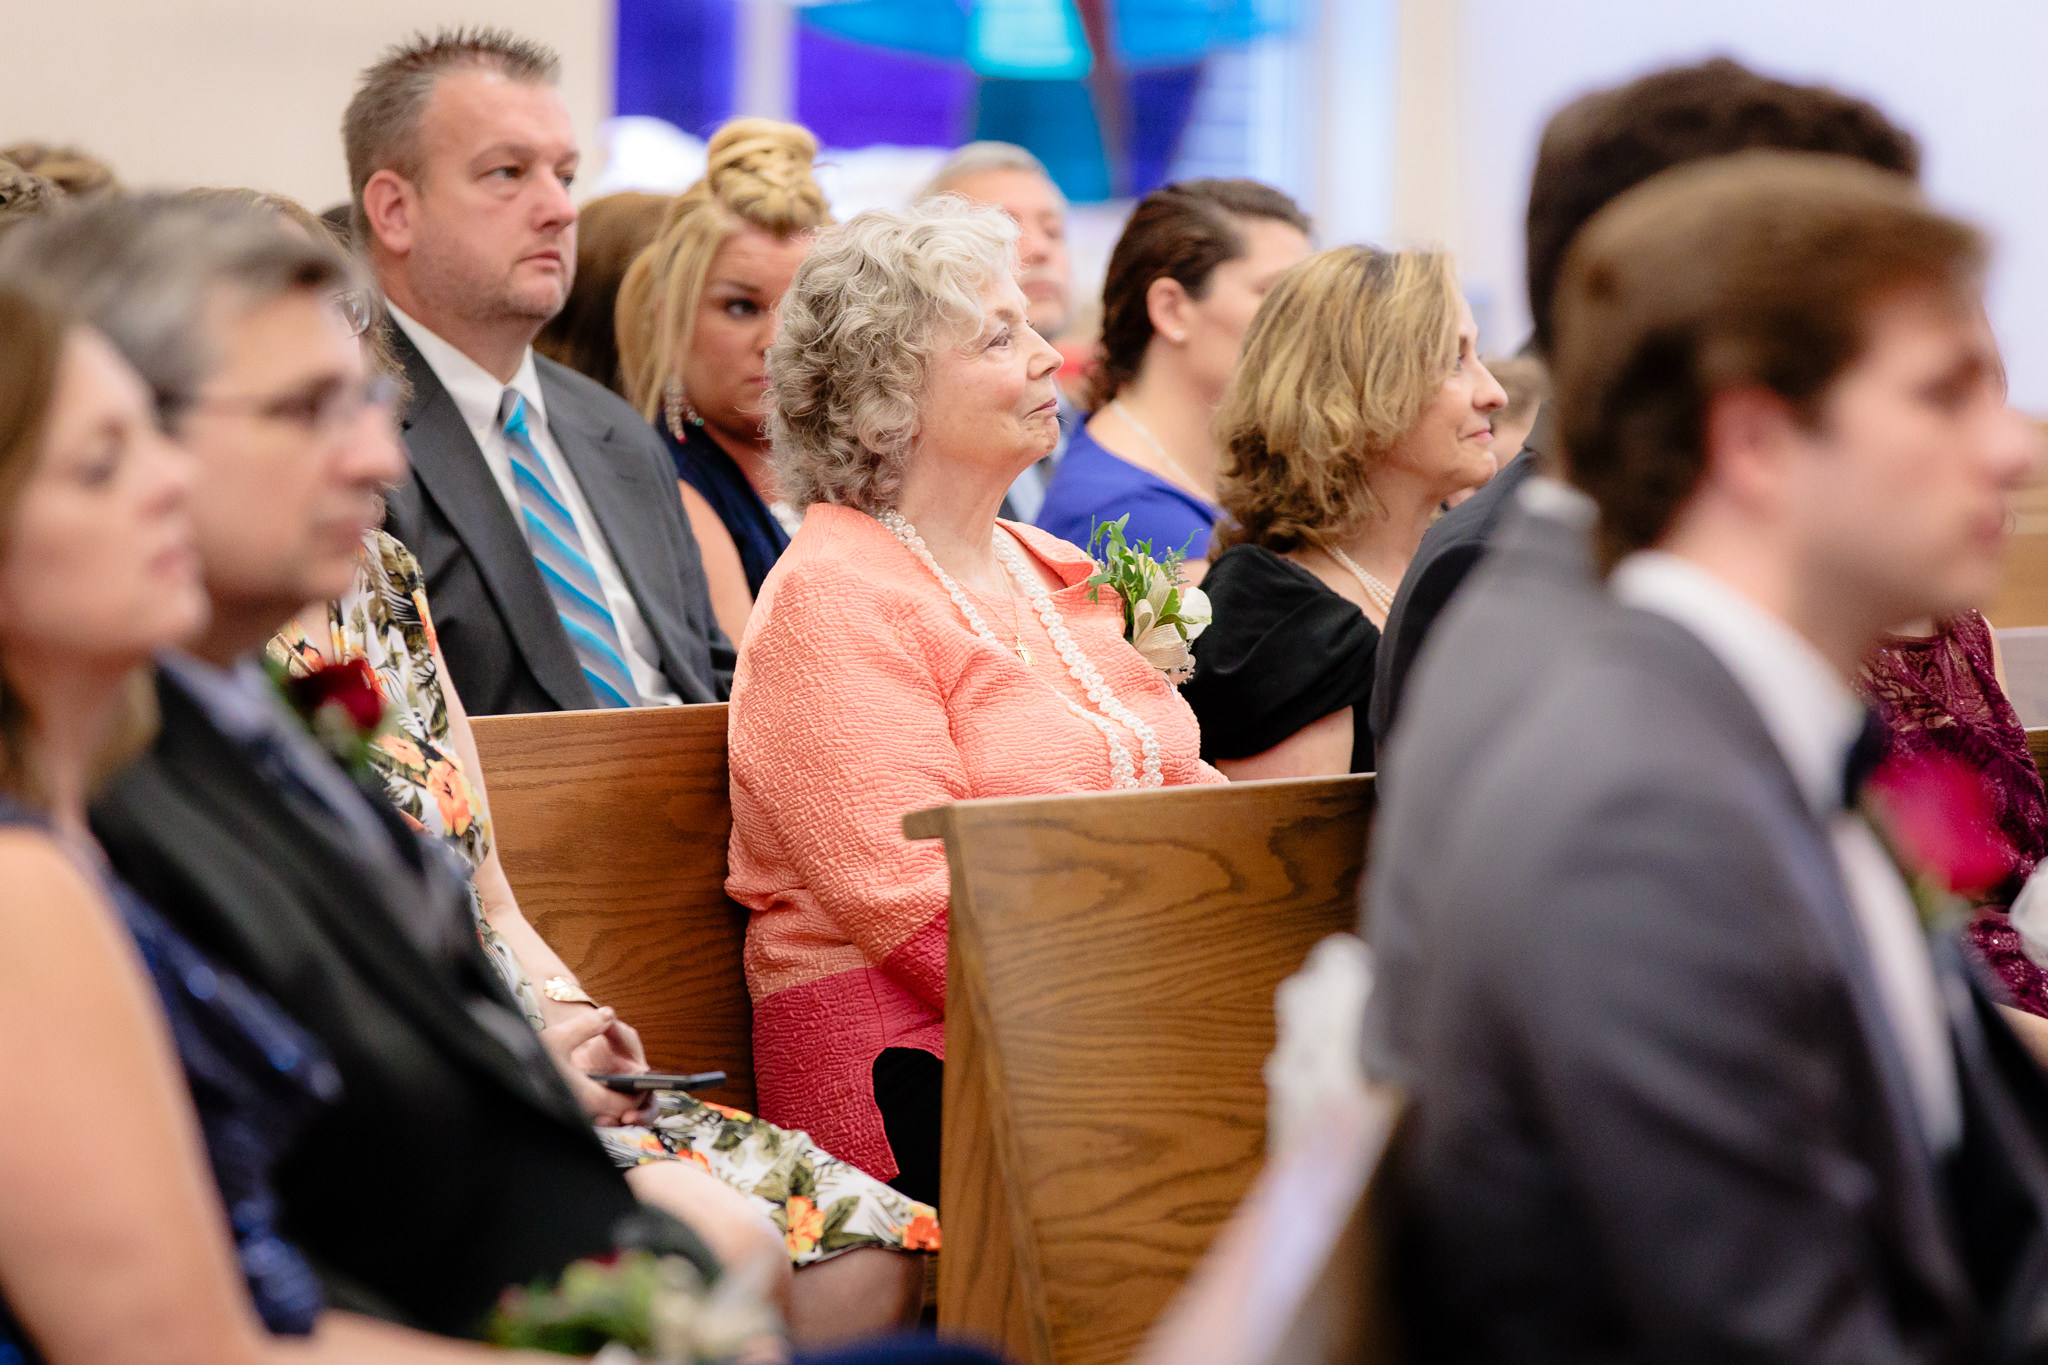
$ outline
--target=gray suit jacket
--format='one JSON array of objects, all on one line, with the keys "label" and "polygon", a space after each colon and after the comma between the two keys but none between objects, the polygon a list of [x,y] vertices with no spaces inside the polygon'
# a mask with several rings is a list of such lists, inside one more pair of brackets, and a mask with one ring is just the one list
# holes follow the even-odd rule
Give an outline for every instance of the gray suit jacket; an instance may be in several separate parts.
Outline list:
[{"label": "gray suit jacket", "polygon": [[[385,529],[413,552],[423,569],[437,633],[458,693],[471,715],[586,709],[597,705],[525,539],[455,403],[401,329],[389,330],[413,393],[402,423],[413,475],[389,498]],[[730,692],[735,650],[715,623],[699,552],[681,505],[673,467],[655,431],[617,395],[563,365],[536,356],[549,425],[659,649],[661,671],[684,703],[722,701]]]},{"label": "gray suit jacket", "polygon": [[1571,656],[1577,634],[1602,600],[1592,574],[1590,541],[1580,528],[1556,517],[1514,508],[1479,568],[1436,624],[1412,677],[1412,689],[1390,747],[1380,754],[1376,834],[1362,899],[1361,934],[1372,946],[1379,979],[1368,1003],[1365,1061],[1371,1075],[1404,1084],[1413,1050],[1411,993],[1431,959],[1426,944],[1432,928],[1420,920],[1428,888],[1440,878],[1449,811],[1560,660]]},{"label": "gray suit jacket", "polygon": [[1980,996],[1952,970],[1945,981],[1965,1106],[1965,1144],[1949,1177],[1924,1146],[1895,1044],[1830,845],[1749,699],[1705,646],[1671,621],[1609,604],[1507,734],[1465,798],[1452,805],[1425,913],[1439,926],[1418,992],[1412,1145],[1403,1175],[1413,1244],[1396,1261],[1411,1273],[1424,1358],[1479,1361],[1940,1361],[2043,1359],[2041,1233],[2048,1197],[2041,1157],[2042,1080]]}]

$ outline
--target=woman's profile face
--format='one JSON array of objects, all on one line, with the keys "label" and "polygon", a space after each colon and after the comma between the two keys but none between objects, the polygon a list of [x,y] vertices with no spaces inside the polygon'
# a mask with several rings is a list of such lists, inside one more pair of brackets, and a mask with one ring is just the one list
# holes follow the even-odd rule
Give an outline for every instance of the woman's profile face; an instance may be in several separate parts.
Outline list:
[{"label": "woman's profile face", "polygon": [[1058,434],[1056,375],[1062,359],[1057,351],[1028,325],[1028,300],[1014,278],[1006,274],[983,290],[983,317],[980,329],[960,344],[941,348],[931,363],[920,411],[915,459],[934,459],[953,469],[983,471],[1006,487],[1019,473],[1052,450]]},{"label": "woman's profile face", "polygon": [[13,657],[87,661],[117,670],[139,665],[161,649],[187,640],[204,625],[209,609],[189,510],[194,471],[190,455],[158,431],[142,380],[97,332],[78,326],[66,338],[45,429],[30,473],[0,545],[0,641]]},{"label": "woman's profile face", "polygon": [[1219,403],[1238,363],[1246,333],[1258,309],[1281,275],[1311,255],[1310,239],[1292,225],[1272,219],[1244,219],[1239,226],[1246,245],[1245,253],[1219,265],[1212,271],[1199,299],[1189,299],[1180,348],[1199,388]]},{"label": "woman's profile face", "polygon": [[1506,403],[1506,394],[1479,357],[1476,325],[1468,304],[1459,299],[1455,356],[1447,358],[1448,368],[1438,392],[1413,425],[1394,444],[1387,463],[1417,474],[1438,491],[1438,500],[1484,483],[1496,472],[1491,415]]},{"label": "woman's profile face", "polygon": [[682,363],[682,378],[690,403],[711,429],[743,445],[761,441],[767,406],[766,351],[776,336],[778,307],[810,245],[808,233],[780,239],[756,227],[747,227],[727,239],[715,253],[699,299],[689,350]]}]

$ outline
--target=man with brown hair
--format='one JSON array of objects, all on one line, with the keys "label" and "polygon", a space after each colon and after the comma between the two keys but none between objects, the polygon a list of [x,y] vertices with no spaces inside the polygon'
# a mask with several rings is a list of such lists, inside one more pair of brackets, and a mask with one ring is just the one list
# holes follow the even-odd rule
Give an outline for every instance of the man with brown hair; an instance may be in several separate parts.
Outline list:
[{"label": "man with brown hair", "polygon": [[2040,1138],[2048,1091],[1992,1006],[1966,982],[1952,939],[1927,940],[1908,886],[1858,805],[1867,715],[1847,681],[1887,626],[1957,610],[1995,585],[2006,493],[2029,472],[2032,434],[2009,409],[1981,304],[1982,239],[1924,205],[1907,179],[1834,158],[1752,153],[1666,172],[1603,209],[1569,252],[1556,296],[1552,373],[1571,472],[1596,500],[1613,596],[1452,816],[1441,875],[1465,922],[1444,936],[1418,998],[1411,1193],[1419,1328],[1442,1360],[2039,1360],[2048,1179]]},{"label": "man with brown hair", "polygon": [[[1454,933],[1461,909],[1439,895],[1449,812],[1553,667],[1568,656],[1593,591],[1588,542],[1593,508],[1559,478],[1548,415],[1540,413],[1524,453],[1427,532],[1397,592],[1379,648],[1369,717],[1378,748],[1381,801],[1367,891],[1368,934],[1382,982],[1370,1000],[1365,1055],[1374,1073],[1401,1082],[1413,1047],[1407,992],[1428,968],[1437,923]],[[1530,304],[1541,339],[1550,336],[1551,292],[1565,250],[1584,223],[1610,200],[1666,168],[1756,148],[1833,154],[1909,177],[1920,156],[1912,138],[1868,104],[1825,87],[1787,84],[1723,59],[1651,73],[1625,85],[1585,95],[1554,115],[1543,138],[1533,179],[1528,217]]]},{"label": "man with brown hair", "polygon": [[539,329],[565,305],[576,261],[576,207],[569,195],[580,157],[568,110],[555,85],[558,61],[548,48],[496,29],[450,30],[396,47],[365,73],[343,123],[357,241],[376,273],[395,323],[392,340],[413,393],[402,420],[413,473],[389,498],[386,528],[421,561],[450,675],[472,714],[717,701],[729,691],[734,652],[714,620],[699,552],[677,495],[673,469],[655,431],[612,391],[532,351]]}]

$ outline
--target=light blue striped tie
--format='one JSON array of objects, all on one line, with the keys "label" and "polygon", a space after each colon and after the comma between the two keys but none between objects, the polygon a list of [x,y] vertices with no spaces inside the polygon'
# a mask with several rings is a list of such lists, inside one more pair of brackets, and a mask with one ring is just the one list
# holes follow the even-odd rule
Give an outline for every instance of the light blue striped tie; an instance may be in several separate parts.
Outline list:
[{"label": "light blue striped tie", "polygon": [[577,528],[558,485],[534,443],[528,424],[523,396],[508,388],[501,403],[501,426],[511,443],[514,479],[528,543],[580,664],[600,707],[628,707],[640,702],[625,661],[619,632]]}]

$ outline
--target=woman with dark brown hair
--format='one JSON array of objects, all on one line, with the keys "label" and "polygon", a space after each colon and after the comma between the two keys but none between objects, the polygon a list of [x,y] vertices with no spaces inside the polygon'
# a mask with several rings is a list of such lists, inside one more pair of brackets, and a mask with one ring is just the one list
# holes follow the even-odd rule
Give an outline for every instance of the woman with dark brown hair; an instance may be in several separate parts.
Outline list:
[{"label": "woman with dark brown hair", "polygon": [[1095,415],[1074,435],[1049,487],[1036,524],[1062,539],[1086,546],[1097,524],[1128,516],[1127,538],[1150,541],[1155,551],[1184,550],[1194,562],[1206,559],[1211,530],[1221,513],[1216,490],[1218,450],[1209,427],[1237,365],[1241,344],[1261,301],[1281,274],[1310,255],[1309,220],[1287,195],[1257,181],[1194,180],[1164,187],[1141,200],[1113,251],[1103,289],[1101,338],[1089,401]]}]

